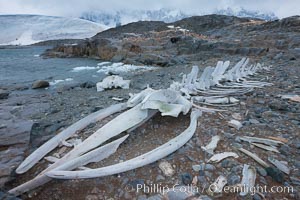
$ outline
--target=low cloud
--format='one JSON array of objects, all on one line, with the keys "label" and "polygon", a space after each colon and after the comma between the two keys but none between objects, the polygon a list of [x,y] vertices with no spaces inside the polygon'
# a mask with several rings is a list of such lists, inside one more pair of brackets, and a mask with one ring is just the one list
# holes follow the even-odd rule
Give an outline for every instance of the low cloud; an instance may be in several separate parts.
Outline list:
[{"label": "low cloud", "polygon": [[82,12],[89,11],[114,11],[122,9],[133,9],[156,10],[162,8],[168,8],[181,10],[187,13],[197,14],[198,13],[209,13],[217,9],[223,9],[230,8],[234,10],[240,9],[241,7],[250,10],[256,10],[264,12],[272,12],[280,18],[295,15],[300,15],[300,11],[299,0],[251,0],[253,1],[245,0],[171,0],[154,0],[150,1],[146,0],[127,0],[125,1],[115,0],[104,1],[94,0],[30,0],[0,0],[0,14],[31,14],[52,15],[61,16],[78,17]]}]

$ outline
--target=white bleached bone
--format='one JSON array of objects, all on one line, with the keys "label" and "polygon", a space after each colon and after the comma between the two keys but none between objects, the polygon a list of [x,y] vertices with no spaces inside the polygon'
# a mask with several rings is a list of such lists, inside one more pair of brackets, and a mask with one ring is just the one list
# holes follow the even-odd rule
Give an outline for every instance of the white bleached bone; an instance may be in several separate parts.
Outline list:
[{"label": "white bleached bone", "polygon": [[61,145],[68,147],[72,147],[77,145],[83,142],[82,141],[81,139],[76,139],[72,138],[74,139],[70,139],[67,141],[63,141],[62,140]]},{"label": "white bleached bone", "polygon": [[150,119],[157,113],[159,112],[156,110],[148,110],[148,114],[147,118],[146,118],[141,122],[133,127],[127,130],[126,132],[129,133],[133,131],[144,124]]},{"label": "white bleached bone", "polygon": [[254,143],[250,143],[253,145],[260,148],[265,150],[274,152],[279,153],[280,153],[278,149],[276,147],[272,146],[264,145],[265,144]]},{"label": "white bleached bone", "polygon": [[122,103],[120,104],[113,105],[106,108],[98,111],[89,115],[75,123],[70,126],[61,132],[41,146],[26,158],[19,166],[16,170],[16,173],[21,174],[27,171],[33,166],[49,152],[53,150],[55,148],[63,141],[69,138],[76,133],[76,132],[81,130],[88,126],[90,124],[99,121],[108,116],[121,111],[127,108],[126,103]]},{"label": "white bleached bone", "polygon": [[242,123],[237,120],[232,119],[232,121],[231,119],[228,123],[229,126],[237,129],[238,131],[241,127],[242,129],[243,124],[242,126]]},{"label": "white bleached bone", "polygon": [[83,170],[88,170],[92,168],[86,167],[81,166],[83,167],[79,167],[76,169]]},{"label": "white bleached bone", "polygon": [[119,101],[123,101],[124,99],[125,98],[113,97],[112,96],[112,100]]},{"label": "white bleached bone", "polygon": [[245,149],[241,148],[237,149],[250,157],[256,161],[264,167],[266,168],[269,167],[269,164],[268,164],[257,156],[256,154],[252,153],[249,151]]},{"label": "white bleached bone", "polygon": [[46,156],[48,157],[44,157],[44,159],[51,163],[53,163],[59,160],[59,158],[52,156]]},{"label": "white bleached bone", "polygon": [[220,81],[224,79],[224,74],[228,67],[229,67],[230,63],[229,61],[224,62],[220,61],[218,61],[217,65],[212,73],[212,84],[210,85],[219,85]]},{"label": "white bleached bone", "polygon": [[132,95],[128,101],[127,102],[127,106],[129,107],[133,107],[137,105],[142,102],[145,98],[147,96],[154,92],[155,90],[151,88],[146,88],[146,89],[141,91],[140,93]]},{"label": "white bleached bone", "polygon": [[187,85],[194,84],[196,82],[199,70],[198,66],[193,66],[191,72],[187,75],[185,80],[183,80],[183,83]]},{"label": "white bleached bone", "polygon": [[52,180],[44,174],[49,171],[50,171],[63,164],[97,147],[106,141],[115,136],[116,136],[122,132],[127,130],[133,127],[143,121],[148,115],[148,110],[141,110],[141,105],[138,105],[121,114],[106,124],[90,136],[82,143],[78,145],[64,156],[56,162],[43,171],[35,178],[9,191],[9,192],[13,194],[18,195],[35,188]]},{"label": "white bleached bone", "polygon": [[245,141],[251,143],[260,143],[272,146],[277,146],[283,144],[283,142],[276,140],[269,139],[263,138],[254,137],[244,136],[245,137],[240,137],[240,140]]},{"label": "white bleached bone", "polygon": [[214,70],[214,68],[209,66],[210,67],[206,67],[203,72],[199,79],[199,81],[196,85],[196,88],[199,90],[206,90],[210,88],[211,84],[211,76]]},{"label": "white bleached bone", "polygon": [[245,58],[244,58],[240,61],[233,67],[226,72],[224,76],[227,81],[232,81],[230,82],[234,81],[239,80],[237,79],[241,78],[240,73],[240,69],[244,63],[245,63],[247,59]]},{"label": "white bleached bone", "polygon": [[214,194],[212,193],[222,193],[224,187],[227,183],[227,178],[225,176],[221,175],[210,185],[210,186],[208,190],[209,194],[212,195]]},{"label": "white bleached bone", "polygon": [[287,99],[291,101],[298,102],[300,102],[300,96],[298,95],[281,95],[282,100],[283,99]]},{"label": "white bleached bone", "polygon": [[214,154],[214,150],[216,149],[217,145],[221,138],[221,137],[217,135],[218,136],[213,136],[209,144],[204,147],[202,147],[203,150],[210,154]]},{"label": "white bleached bone", "polygon": [[217,111],[222,112],[227,110],[216,109],[212,108],[202,107],[193,103],[192,102],[193,107],[194,107],[204,112],[206,112],[213,113]]},{"label": "white bleached bone", "polygon": [[246,188],[240,192],[240,195],[243,196],[247,195],[252,188],[254,188],[256,177],[256,170],[255,168],[250,166],[246,164],[244,164],[242,175],[243,173],[243,175],[241,183],[242,187]]},{"label": "white bleached bone", "polygon": [[62,142],[61,140],[61,145],[60,146],[70,147],[74,146],[72,144],[64,140]]},{"label": "white bleached bone", "polygon": [[80,139],[73,138],[66,141],[74,147],[80,144],[81,142],[82,144],[82,140],[79,138]]},{"label": "white bleached bone", "polygon": [[142,105],[141,109],[155,109],[160,111],[162,116],[170,116],[177,117],[182,111],[184,115],[185,114],[189,111],[192,105],[189,101],[182,97],[179,92],[174,91],[174,90],[167,89],[165,90],[161,90],[155,91],[151,93],[145,97],[141,104]]},{"label": "white bleached bone", "polygon": [[233,97],[226,97],[214,96],[210,97],[200,96],[196,96],[194,97],[193,98],[193,99],[199,102],[203,102],[211,104],[225,104],[236,103],[240,101]]},{"label": "white bleached bone", "polygon": [[48,177],[63,179],[69,179],[88,178],[99,177],[111,175],[135,169],[154,162],[174,152],[182,146],[191,139],[196,130],[197,126],[197,120],[200,115],[201,117],[201,111],[197,110],[196,111],[192,111],[191,115],[191,119],[189,127],[183,132],[179,135],[163,145],[153,150],[142,155],[118,164],[108,166],[96,169],[81,171],[59,171],[53,170],[47,173]]},{"label": "white bleached bone", "polygon": [[270,162],[275,166],[281,171],[287,174],[288,175],[290,174],[290,170],[288,166],[287,166],[282,162],[278,160],[276,160],[276,159],[272,157],[268,157],[268,161]]},{"label": "white bleached bone", "polygon": [[85,154],[80,156],[61,165],[54,170],[71,170],[80,167],[84,166],[90,163],[98,162],[108,157],[115,152],[121,143],[126,140],[129,135],[126,135],[121,138],[114,141],[105,145],[95,149]]},{"label": "white bleached bone", "polygon": [[130,81],[131,80],[125,80],[121,77],[116,75],[111,75],[113,76],[109,76],[105,78],[104,78],[102,82],[98,82],[96,85],[97,91],[104,91],[105,89],[120,88],[125,89],[129,89]]},{"label": "white bleached bone", "polygon": [[236,153],[232,152],[222,152],[224,153],[219,153],[214,155],[207,161],[208,163],[211,162],[219,162],[224,159],[230,157],[238,158],[239,157]]},{"label": "white bleached bone", "polygon": [[[181,91],[188,99],[190,98],[190,94],[197,94],[197,89],[195,84],[196,84],[198,74],[199,70],[198,66],[193,66],[191,72],[188,74],[183,76],[182,81],[180,85],[180,88],[176,90],[179,91]],[[174,86],[174,84],[169,87],[171,88],[176,88]]]}]

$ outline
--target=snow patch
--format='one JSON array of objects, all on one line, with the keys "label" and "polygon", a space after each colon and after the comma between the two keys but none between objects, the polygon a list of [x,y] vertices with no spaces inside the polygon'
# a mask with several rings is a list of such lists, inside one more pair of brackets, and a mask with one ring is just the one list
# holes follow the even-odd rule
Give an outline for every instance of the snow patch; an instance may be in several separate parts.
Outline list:
[{"label": "snow patch", "polygon": [[58,17],[38,15],[0,15],[0,25],[1,29],[0,34],[0,45],[28,45],[36,43],[41,41],[63,39],[82,39],[91,37],[102,31],[106,29],[107,27],[101,25],[93,22],[81,19],[75,18]]},{"label": "snow patch", "polygon": [[113,63],[110,65],[100,65],[102,66],[100,70],[96,71],[99,73],[103,73],[108,74],[112,73],[115,74],[128,72],[139,71],[146,71],[158,69],[160,67],[148,66],[138,66],[134,65],[126,64],[120,62],[118,63]]},{"label": "snow patch", "polygon": [[94,70],[100,68],[98,67],[83,66],[79,66],[81,67],[76,67],[72,69],[72,72],[78,72],[88,70]]},{"label": "snow patch", "polygon": [[99,66],[101,66],[111,64],[111,62],[102,62],[100,63],[96,64]]},{"label": "snow patch", "polygon": [[72,81],[74,79],[70,78],[67,78],[63,80],[55,80],[49,83],[51,85],[55,85],[62,82]]}]

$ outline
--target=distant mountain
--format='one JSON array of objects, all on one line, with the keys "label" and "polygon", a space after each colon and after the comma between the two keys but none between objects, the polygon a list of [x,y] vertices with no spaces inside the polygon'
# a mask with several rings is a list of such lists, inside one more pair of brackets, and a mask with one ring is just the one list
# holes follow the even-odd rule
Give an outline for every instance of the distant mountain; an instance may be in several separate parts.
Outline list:
[{"label": "distant mountain", "polygon": [[48,40],[65,39],[81,39],[88,38],[93,36],[99,32],[103,31],[106,27],[96,23],[82,19],[74,18],[54,17],[50,16],[32,15],[0,15],[0,25],[1,29],[0,34],[0,45],[28,45],[42,41]]},{"label": "distant mountain", "polygon": [[234,16],[246,18],[255,18],[264,20],[269,21],[278,19],[274,13],[270,13],[258,11],[251,11],[241,8],[236,9],[228,8],[227,9],[217,10],[213,13],[215,14],[226,15],[230,16]]},{"label": "distant mountain", "polygon": [[263,19],[268,21],[278,19],[273,13],[265,13],[258,11],[252,11],[246,10],[242,8],[236,9],[227,8],[227,9],[216,10],[212,12],[191,13],[187,13],[179,10],[170,9],[148,10],[130,10],[108,11],[92,11],[83,13],[80,18],[106,25],[106,26],[113,27],[130,23],[130,22],[143,21],[163,21],[168,23],[177,21],[188,17],[195,16],[199,16],[209,14],[217,14],[233,16],[242,17]]}]

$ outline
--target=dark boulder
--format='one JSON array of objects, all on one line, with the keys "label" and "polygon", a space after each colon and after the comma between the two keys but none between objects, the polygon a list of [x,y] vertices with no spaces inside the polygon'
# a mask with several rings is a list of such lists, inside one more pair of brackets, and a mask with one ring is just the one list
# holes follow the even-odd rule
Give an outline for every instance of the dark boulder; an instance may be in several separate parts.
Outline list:
[{"label": "dark boulder", "polygon": [[7,99],[9,95],[9,92],[5,90],[0,89],[0,99]]},{"label": "dark boulder", "polygon": [[42,80],[38,80],[34,82],[32,86],[32,89],[36,89],[49,87],[50,85],[48,81]]}]

